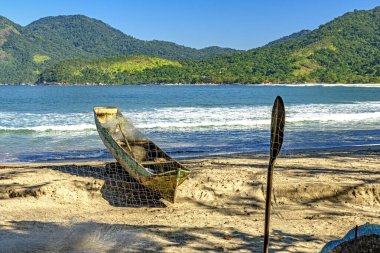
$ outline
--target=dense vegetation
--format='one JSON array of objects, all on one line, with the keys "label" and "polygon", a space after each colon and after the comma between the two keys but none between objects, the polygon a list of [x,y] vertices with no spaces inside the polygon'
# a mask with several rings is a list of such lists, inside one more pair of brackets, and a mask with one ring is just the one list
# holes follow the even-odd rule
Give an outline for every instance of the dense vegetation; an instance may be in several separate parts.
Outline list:
[{"label": "dense vegetation", "polygon": [[230,53],[237,52],[237,50],[217,47],[211,47],[198,50],[193,48],[178,45],[174,43],[162,41],[145,41],[134,38],[123,33],[98,20],[89,18],[81,15],[75,15],[73,16],[65,16],[49,17],[43,18],[23,27],[12,22],[4,17],[0,17],[0,83],[21,83],[23,82],[34,83],[43,69],[65,60],[76,59],[97,59],[102,57],[106,57],[122,55],[143,54],[162,57],[173,60],[198,60]]},{"label": "dense vegetation", "polygon": [[40,80],[41,83],[45,80],[57,82],[70,83],[80,83],[84,84],[89,83],[104,83],[121,84],[125,83],[132,84],[142,83],[144,77],[140,75],[136,75],[136,73],[144,73],[145,71],[154,70],[167,67],[181,68],[182,65],[177,61],[152,56],[140,55],[131,55],[129,56],[118,56],[96,60],[89,60],[77,59],[61,62],[44,71],[43,76],[44,80]]},{"label": "dense vegetation", "polygon": [[[123,34],[99,21],[80,16],[73,16],[79,19],[94,22],[95,26],[78,27],[74,25],[67,27],[63,25],[53,26],[59,20],[63,20],[68,17],[45,18],[22,29],[12,24],[4,25],[3,30],[13,26],[14,31],[8,32],[0,54],[0,59],[5,58],[0,65],[0,83],[4,80],[3,66],[14,60],[25,59],[22,63],[24,74],[29,76],[32,69],[32,77],[39,82],[58,83],[100,83],[123,84],[156,83],[302,83],[306,82],[341,83],[380,83],[380,6],[372,10],[350,12],[312,31],[305,30],[277,40],[265,46],[243,52],[236,52],[215,47],[189,52],[194,49],[185,48],[168,42],[144,42]],[[50,40],[49,48],[45,44],[46,38]],[[14,40],[24,35],[26,40]],[[19,80],[24,75],[20,75],[11,80]],[[27,51],[20,51],[19,48],[27,48]],[[13,47],[5,46],[11,42]],[[163,50],[169,46],[170,50]]]},{"label": "dense vegetation", "polygon": [[218,57],[212,61],[207,60],[198,65],[204,65],[202,69],[205,77],[213,82],[266,83],[264,82],[281,83],[287,82],[350,83],[380,83],[380,7],[367,11],[355,11],[344,15],[324,25],[313,31],[263,47],[236,54],[230,56]]}]

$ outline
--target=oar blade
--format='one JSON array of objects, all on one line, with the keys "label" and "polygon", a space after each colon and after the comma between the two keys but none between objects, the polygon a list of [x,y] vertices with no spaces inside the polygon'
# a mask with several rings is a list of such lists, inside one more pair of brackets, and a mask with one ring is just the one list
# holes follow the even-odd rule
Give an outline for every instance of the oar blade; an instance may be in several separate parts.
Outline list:
[{"label": "oar blade", "polygon": [[270,152],[270,156],[271,160],[276,158],[278,155],[281,149],[283,141],[284,136],[285,120],[285,109],[283,101],[281,97],[277,96],[274,103],[272,111],[271,130]]}]

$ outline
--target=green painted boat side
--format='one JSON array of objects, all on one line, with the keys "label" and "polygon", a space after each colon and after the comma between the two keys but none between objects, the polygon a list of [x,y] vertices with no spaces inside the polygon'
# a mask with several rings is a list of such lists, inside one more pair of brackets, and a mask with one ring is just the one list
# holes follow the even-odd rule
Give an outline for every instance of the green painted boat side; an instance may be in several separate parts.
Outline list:
[{"label": "green painted boat side", "polygon": [[191,172],[164,152],[155,144],[149,140],[161,152],[175,164],[177,168],[173,170],[157,173],[153,173],[146,168],[137,161],[121,147],[102,124],[99,120],[96,110],[101,109],[117,109],[117,116],[123,117],[119,109],[115,107],[94,107],[94,113],[95,123],[100,137],[107,148],[124,169],[133,177],[143,185],[152,190],[159,192],[163,198],[173,203],[175,202],[176,192],[177,187],[182,184],[190,173]]}]

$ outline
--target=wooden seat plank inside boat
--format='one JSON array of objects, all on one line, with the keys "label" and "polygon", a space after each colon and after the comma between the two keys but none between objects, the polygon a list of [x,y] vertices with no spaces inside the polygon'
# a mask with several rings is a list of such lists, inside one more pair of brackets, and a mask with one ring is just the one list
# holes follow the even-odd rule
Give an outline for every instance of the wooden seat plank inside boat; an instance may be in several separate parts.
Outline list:
[{"label": "wooden seat plank inside boat", "polygon": [[155,164],[159,165],[170,164],[174,164],[178,162],[175,161],[144,161],[140,163],[143,165],[157,165]]},{"label": "wooden seat plank inside boat", "polygon": [[131,141],[133,140],[128,140],[129,144],[132,145],[139,145],[150,144],[151,142],[152,141],[146,140],[139,140]]}]

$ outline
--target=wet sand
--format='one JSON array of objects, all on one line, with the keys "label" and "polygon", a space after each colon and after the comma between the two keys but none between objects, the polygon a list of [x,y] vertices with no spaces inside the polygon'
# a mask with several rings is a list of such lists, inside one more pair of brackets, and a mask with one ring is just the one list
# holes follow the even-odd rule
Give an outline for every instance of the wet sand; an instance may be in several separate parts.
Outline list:
[{"label": "wet sand", "polygon": [[[20,164],[0,165],[0,238],[1,252],[72,252],[76,251],[101,252],[257,252],[262,250],[264,219],[264,208],[267,159],[265,155],[239,154],[226,156],[200,158],[182,161],[194,173],[178,190],[177,203],[166,207],[133,207],[116,205],[113,198],[121,201],[126,194],[106,189],[115,187],[104,178],[105,162],[46,164]],[[279,158],[274,174],[274,194],[272,210],[270,252],[318,252],[328,241],[341,238],[353,227],[367,222],[380,224],[380,151],[375,149],[340,151],[322,150],[301,154],[289,153]],[[124,195],[111,196],[105,192]]]}]

